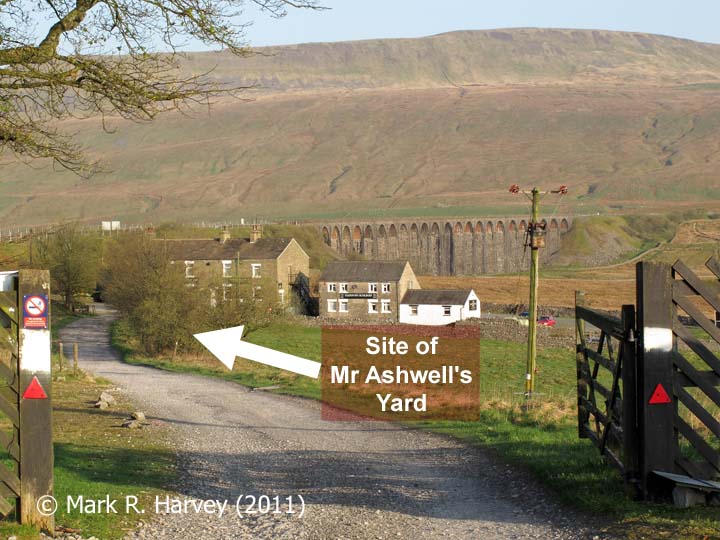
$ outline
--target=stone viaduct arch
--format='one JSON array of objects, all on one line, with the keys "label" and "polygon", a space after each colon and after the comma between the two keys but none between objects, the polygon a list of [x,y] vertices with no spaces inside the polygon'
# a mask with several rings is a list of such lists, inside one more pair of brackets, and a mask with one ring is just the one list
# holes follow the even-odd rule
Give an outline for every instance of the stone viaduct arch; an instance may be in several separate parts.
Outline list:
[{"label": "stone viaduct arch", "polygon": [[[527,221],[526,217],[511,217],[497,218],[456,218],[444,220],[413,219],[353,220],[317,224],[325,243],[333,249],[346,256],[356,252],[371,260],[409,260],[417,274],[434,275],[474,275],[511,273],[529,268],[529,256],[523,256]],[[572,218],[567,216],[551,216],[542,220],[546,225],[546,249],[541,251],[541,256],[546,259],[559,249],[561,236],[569,230],[572,224]]]}]

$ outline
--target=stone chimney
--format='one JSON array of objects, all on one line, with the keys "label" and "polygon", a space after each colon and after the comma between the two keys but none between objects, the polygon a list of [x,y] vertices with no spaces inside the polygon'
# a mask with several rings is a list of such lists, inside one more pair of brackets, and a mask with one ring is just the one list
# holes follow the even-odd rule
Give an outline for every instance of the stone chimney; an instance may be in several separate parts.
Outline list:
[{"label": "stone chimney", "polygon": [[252,227],[250,235],[250,243],[254,243],[262,237],[262,226],[257,224],[253,224]]},{"label": "stone chimney", "polygon": [[222,231],[221,230],[219,241],[224,244],[224,243],[228,241],[231,237],[230,233],[226,226],[223,226]]}]

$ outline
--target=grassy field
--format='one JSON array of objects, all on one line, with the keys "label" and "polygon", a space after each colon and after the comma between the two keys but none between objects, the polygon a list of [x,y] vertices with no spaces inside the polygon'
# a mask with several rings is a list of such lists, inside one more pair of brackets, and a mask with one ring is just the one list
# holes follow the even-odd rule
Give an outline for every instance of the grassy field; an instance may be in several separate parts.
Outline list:
[{"label": "grassy field", "polygon": [[[604,464],[599,454],[589,442],[578,439],[575,413],[575,361],[572,351],[565,349],[543,349],[539,355],[538,391],[542,394],[535,408],[526,413],[521,406],[521,392],[525,358],[523,345],[482,339],[480,376],[481,396],[481,422],[430,422],[413,426],[457,437],[488,449],[501,459],[530,471],[568,504],[588,512],[601,512],[613,522],[614,531],[631,539],[652,538],[707,540],[720,538],[717,526],[720,511],[715,508],[679,510],[667,505],[638,503],[626,498],[622,481],[613,469]],[[246,361],[238,361],[232,373],[224,370],[215,359],[203,354],[185,356],[172,362],[166,357],[149,359],[135,352],[132,339],[123,323],[117,323],[113,332],[114,343],[123,349],[127,361],[152,365],[165,369],[220,377],[253,387],[279,386],[272,391],[319,399],[320,389],[317,381]],[[320,329],[283,324],[256,330],[247,336],[247,341],[320,361]]]},{"label": "grassy field", "polygon": [[[125,514],[123,505],[125,495],[139,496],[138,508],[148,508],[155,495],[165,492],[175,473],[175,456],[165,442],[164,428],[152,422],[142,429],[132,430],[121,427],[122,422],[135,410],[130,402],[120,394],[114,393],[118,402],[104,411],[93,407],[101,392],[113,389],[107,381],[86,376],[83,372],[76,373],[70,368],[60,372],[57,354],[53,354],[53,425],[55,464],[55,488],[54,495],[60,503],[55,526],[79,531],[85,539],[94,536],[107,540],[119,539],[136,526],[141,516],[134,514]],[[112,500],[119,499],[118,514],[82,514],[73,509],[69,514],[65,503],[68,496],[79,496],[91,499],[102,499],[107,495]],[[0,537],[16,536],[21,540],[37,540],[38,530],[6,520],[0,522]],[[53,333],[78,318],[62,310],[61,306],[52,304]]]}]

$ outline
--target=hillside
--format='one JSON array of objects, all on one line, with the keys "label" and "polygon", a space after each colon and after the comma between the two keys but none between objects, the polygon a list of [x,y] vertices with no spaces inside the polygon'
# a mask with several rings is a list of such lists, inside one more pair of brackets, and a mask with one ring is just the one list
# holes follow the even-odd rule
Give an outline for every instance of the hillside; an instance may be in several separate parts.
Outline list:
[{"label": "hillside", "polygon": [[205,73],[209,66],[215,67],[214,76],[234,84],[256,85],[265,91],[341,88],[346,89],[373,88],[434,88],[455,85],[475,85],[529,83],[557,84],[570,82],[617,83],[687,84],[720,80],[720,46],[649,34],[600,31],[545,29],[500,29],[484,31],[459,31],[418,39],[385,39],[332,43],[313,43],[291,46],[258,48],[255,56],[240,59],[226,52],[193,54],[186,63],[186,68],[195,73]]},{"label": "hillside", "polygon": [[105,134],[94,120],[65,123],[107,170],[86,182],[66,172],[14,164],[6,158],[0,173],[0,219],[3,225],[45,223],[73,217],[91,221],[111,216],[127,221],[200,220],[237,220],[253,216],[298,218],[353,214],[484,214],[526,211],[525,201],[507,194],[508,184],[537,182],[542,187],[572,186],[559,211],[579,213],[645,211],[720,206],[720,46],[644,34],[528,29],[455,33],[413,40],[381,40],[261,49],[262,55],[239,59],[225,53],[193,54],[184,69],[203,71],[217,65],[215,76],[234,84],[262,83],[264,87],[247,93],[251,101],[225,101],[189,116],[167,115],[146,126],[112,120],[113,133]]}]

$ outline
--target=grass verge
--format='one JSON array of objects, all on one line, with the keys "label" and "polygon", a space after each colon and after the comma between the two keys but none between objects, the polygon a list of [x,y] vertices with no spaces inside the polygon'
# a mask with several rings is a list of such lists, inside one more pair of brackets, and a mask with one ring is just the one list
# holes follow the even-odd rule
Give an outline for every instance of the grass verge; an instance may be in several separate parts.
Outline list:
[{"label": "grass verge", "polygon": [[[56,526],[79,531],[85,539],[94,536],[107,540],[120,539],[136,526],[143,516],[125,512],[125,496],[133,495],[139,497],[138,508],[151,508],[156,494],[164,493],[175,475],[175,456],[166,443],[163,427],[152,423],[140,429],[131,430],[121,427],[122,422],[134,411],[132,404],[122,394],[113,393],[117,402],[105,411],[93,407],[101,392],[113,389],[109,382],[69,370],[60,373],[55,364],[53,387],[53,415],[55,496],[59,503],[59,509],[55,517]],[[117,514],[102,512],[94,514],[84,514],[75,509],[68,512],[66,503],[69,495],[75,498],[81,495],[86,499],[104,499],[117,500]],[[9,520],[0,522],[0,537],[17,536],[19,540],[37,540],[38,531],[32,527],[21,526]],[[54,329],[65,325],[77,318],[67,314],[63,319],[53,319]]]},{"label": "grass verge", "polygon": [[[524,345],[491,340],[481,340],[481,420],[477,422],[423,422],[412,426],[455,437],[487,449],[504,461],[528,470],[568,505],[589,513],[601,513],[615,524],[612,532],[630,539],[663,538],[682,540],[720,540],[720,510],[716,508],[677,509],[669,505],[640,503],[626,497],[623,482],[615,470],[605,464],[596,449],[587,441],[578,439],[575,413],[575,363],[573,351],[546,347],[539,352],[538,388],[543,394],[537,407],[526,413],[520,406],[521,375],[524,371],[525,354]],[[113,327],[113,343],[123,352],[126,362],[145,364],[173,371],[194,373],[231,380],[250,387],[276,387],[275,392],[320,399],[320,389],[317,381],[251,362],[238,361],[232,373],[224,370],[216,360],[206,355],[148,358],[139,353],[127,326],[121,321]],[[320,361],[320,329],[284,324],[277,324],[251,332],[246,338],[250,342]]]},{"label": "grass verge", "polygon": [[130,495],[139,496],[138,508],[150,508],[156,494],[163,493],[174,476],[175,456],[166,443],[162,426],[150,423],[141,429],[132,430],[121,427],[122,423],[134,409],[132,404],[120,394],[114,393],[117,403],[105,410],[96,409],[92,405],[102,391],[110,389],[111,385],[104,381],[81,376],[68,375],[65,381],[55,381],[54,386],[55,470],[56,496],[60,502],[71,496],[83,495],[89,499],[102,499],[107,495],[112,500],[120,500],[117,506],[119,514],[81,514],[76,511],[68,513],[61,502],[55,523],[83,530],[83,536],[95,535],[106,540],[121,538],[140,521],[142,516],[133,513],[125,514],[124,497]]}]

